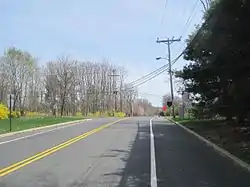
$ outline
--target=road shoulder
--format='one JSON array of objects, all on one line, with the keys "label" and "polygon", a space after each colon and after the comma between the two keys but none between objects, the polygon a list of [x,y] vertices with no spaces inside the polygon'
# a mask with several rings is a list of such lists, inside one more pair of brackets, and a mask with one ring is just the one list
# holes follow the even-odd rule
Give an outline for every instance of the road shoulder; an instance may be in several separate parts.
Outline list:
[{"label": "road shoulder", "polygon": [[171,119],[167,119],[170,121],[174,123],[179,126],[186,131],[191,134],[198,138],[200,140],[207,144],[207,145],[211,147],[217,152],[223,156],[224,156],[230,159],[237,164],[243,168],[250,172],[250,165],[239,158],[228,151],[219,146],[212,142],[207,139],[194,131],[178,122],[175,121]]},{"label": "road shoulder", "polygon": [[224,157],[200,140],[177,125],[164,119],[160,120],[154,120],[153,128],[155,137],[156,165],[158,187],[165,186],[170,186],[174,187],[183,186],[187,187],[200,186],[225,186],[236,187],[240,186],[244,187],[250,185],[250,173],[232,162],[231,160]]}]

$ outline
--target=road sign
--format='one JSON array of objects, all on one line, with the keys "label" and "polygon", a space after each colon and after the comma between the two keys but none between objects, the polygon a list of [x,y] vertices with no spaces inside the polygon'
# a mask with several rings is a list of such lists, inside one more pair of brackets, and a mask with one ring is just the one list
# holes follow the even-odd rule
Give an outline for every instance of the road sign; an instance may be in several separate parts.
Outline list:
[{"label": "road sign", "polygon": [[167,107],[165,106],[163,106],[162,110],[165,111],[167,110]]}]

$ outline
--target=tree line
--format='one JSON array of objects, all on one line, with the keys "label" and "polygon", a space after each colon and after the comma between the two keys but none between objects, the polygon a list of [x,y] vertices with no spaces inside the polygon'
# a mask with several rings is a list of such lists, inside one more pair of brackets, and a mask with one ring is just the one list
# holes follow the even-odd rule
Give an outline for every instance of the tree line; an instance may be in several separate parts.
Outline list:
[{"label": "tree line", "polygon": [[186,90],[192,94],[194,100],[195,112],[196,116],[200,118],[211,118],[215,116],[220,116],[224,117],[228,120],[235,120],[239,124],[245,124],[250,121],[250,66],[249,62],[250,58],[250,29],[249,25],[250,19],[250,2],[243,0],[215,0],[211,2],[210,8],[204,13],[204,24],[197,26],[197,30],[191,34],[187,42],[187,47],[184,53],[184,59],[191,62],[184,67],[182,71],[176,72],[176,76],[182,79]]},{"label": "tree line", "polygon": [[20,111],[23,116],[26,111],[31,111],[63,115],[76,115],[77,112],[85,115],[98,112],[103,113],[107,113],[110,115],[115,112],[123,112],[129,114],[132,112],[132,106],[137,96],[137,90],[128,83],[125,82],[127,72],[123,67],[119,67],[112,64],[107,60],[96,62],[76,60],[66,56],[62,56],[55,60],[47,62],[41,66],[38,62],[38,59],[34,57],[28,52],[15,48],[8,48],[0,58],[0,103],[8,104],[9,94],[12,94],[13,100],[13,111]]}]

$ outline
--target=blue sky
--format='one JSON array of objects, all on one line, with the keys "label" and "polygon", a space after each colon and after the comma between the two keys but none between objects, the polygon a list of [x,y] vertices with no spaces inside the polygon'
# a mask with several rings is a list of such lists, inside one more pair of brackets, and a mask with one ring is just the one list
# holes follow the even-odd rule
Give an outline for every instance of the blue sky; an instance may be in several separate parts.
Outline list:
[{"label": "blue sky", "polygon": [[[110,60],[113,64],[122,65],[127,69],[128,73],[127,81],[130,82],[159,67],[165,64],[165,61],[155,61],[156,56],[166,56],[166,46],[162,44],[156,44],[156,37],[164,38],[174,36],[178,37],[182,35],[182,42],[177,43],[172,46],[172,57],[174,58],[184,47],[185,43],[184,41],[187,36],[194,28],[194,24],[200,23],[202,16],[202,7],[198,0],[168,0],[165,9],[165,0],[107,0],[103,1],[99,0],[28,0],[0,0],[0,20],[1,24],[0,41],[0,51],[4,51],[8,47],[13,46],[28,51],[39,59],[39,63],[43,63],[49,60],[54,59],[61,55],[69,55],[74,58],[85,60],[101,60],[105,58]],[[139,87],[139,96],[150,100],[154,105],[161,106],[161,96],[170,91],[168,77],[167,73],[164,74],[145,84]],[[182,59],[175,64],[174,69],[180,69],[186,62]],[[188,24],[186,24],[187,20],[191,15]]]}]

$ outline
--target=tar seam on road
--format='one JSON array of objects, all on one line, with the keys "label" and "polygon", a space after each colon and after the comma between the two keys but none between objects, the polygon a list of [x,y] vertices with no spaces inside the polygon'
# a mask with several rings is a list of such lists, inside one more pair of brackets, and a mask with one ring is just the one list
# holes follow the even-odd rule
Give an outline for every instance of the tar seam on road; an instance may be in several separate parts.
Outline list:
[{"label": "tar seam on road", "polygon": [[[46,133],[61,129],[68,127],[71,127],[75,125],[77,125],[80,123],[76,123],[74,124],[70,124],[59,127],[55,127],[54,129],[49,129],[51,130],[44,131],[37,133],[21,137],[13,139],[6,141],[0,142],[0,145],[13,142],[24,139],[36,136],[42,134],[46,134]],[[53,126],[50,127],[53,128]]]},{"label": "tar seam on road", "polygon": [[152,123],[153,118],[151,119],[150,120],[150,148],[151,156],[150,154],[151,158],[151,170],[150,168],[151,172],[151,187],[157,187],[157,183],[156,168],[155,155],[155,151],[154,136],[153,132]]},{"label": "tar seam on road", "polygon": [[34,162],[52,154],[60,150],[89,136],[110,126],[121,121],[125,119],[121,119],[114,122],[103,125],[97,128],[78,136],[68,140],[67,141],[60,144],[44,151],[30,157],[11,165],[4,168],[0,169],[0,177],[2,177],[11,173],[21,168]]}]

